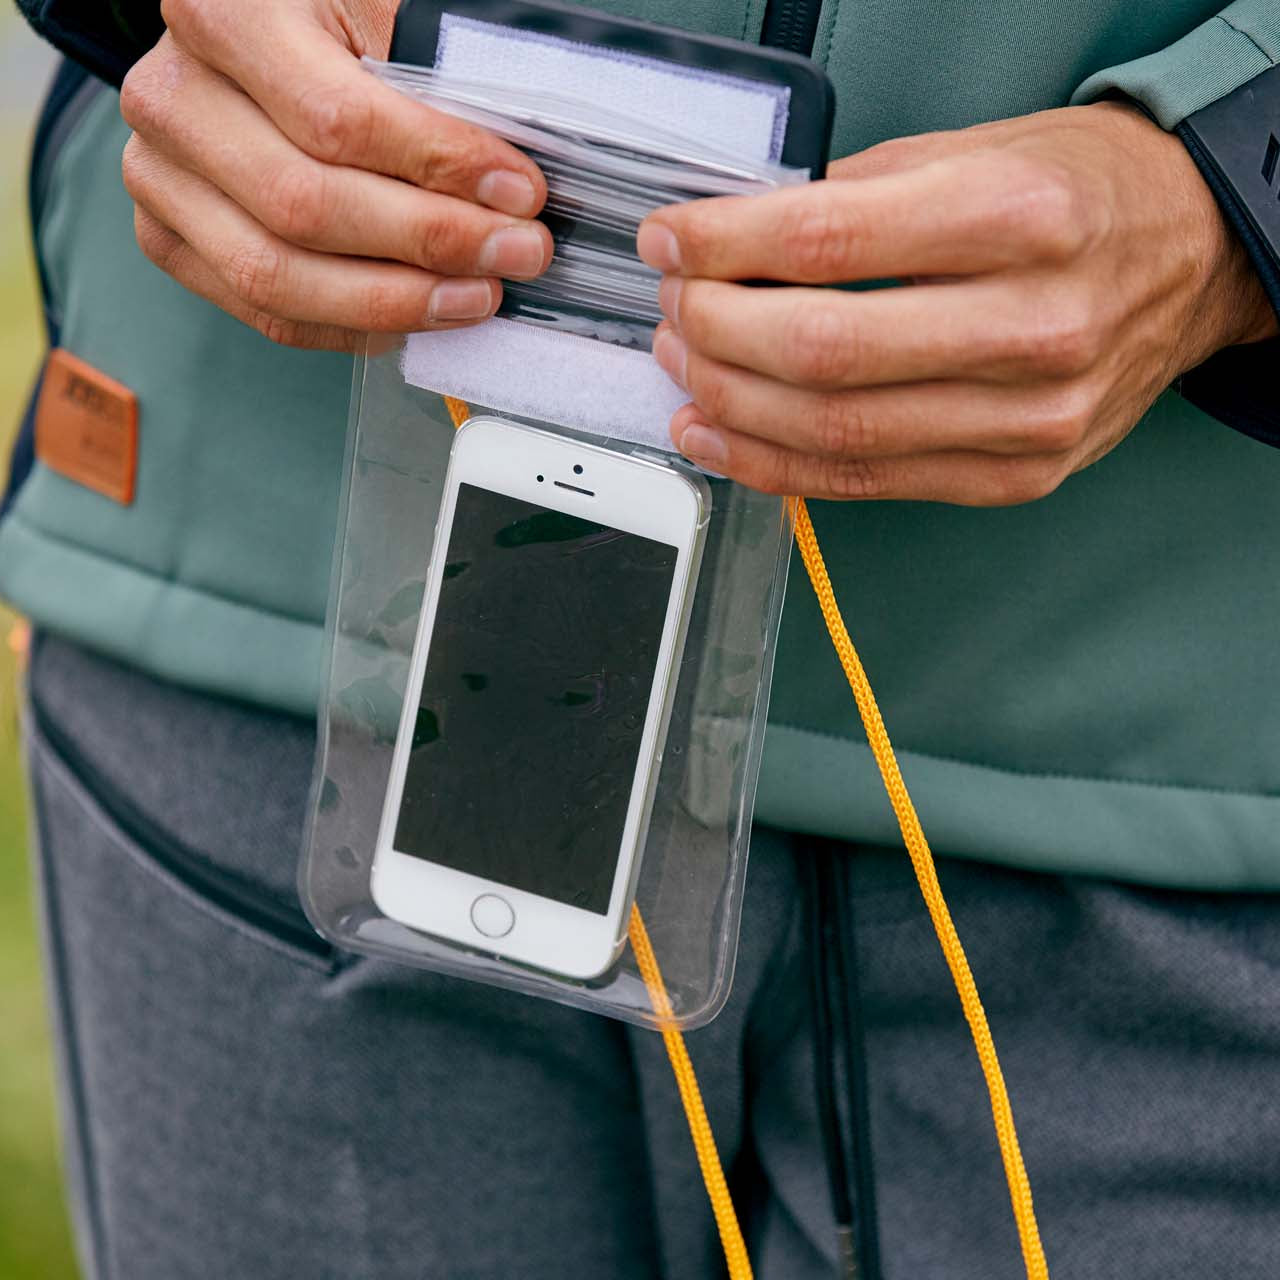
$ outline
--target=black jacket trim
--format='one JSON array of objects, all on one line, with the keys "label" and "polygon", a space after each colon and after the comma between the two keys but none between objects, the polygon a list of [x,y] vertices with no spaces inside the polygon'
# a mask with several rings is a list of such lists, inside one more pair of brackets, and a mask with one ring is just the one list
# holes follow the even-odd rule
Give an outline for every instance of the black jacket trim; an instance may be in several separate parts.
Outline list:
[{"label": "black jacket trim", "polygon": [[[1280,316],[1280,67],[1272,67],[1218,101],[1189,116],[1175,129],[1250,257],[1269,300]],[[1280,354],[1280,339],[1225,349],[1180,379],[1179,390],[1192,403],[1228,425],[1267,444],[1280,447],[1280,398],[1274,378]]]},{"label": "black jacket trim", "polygon": [[[58,67],[39,116],[33,142],[28,191],[31,234],[35,238],[48,188],[48,173],[59,147],[80,115],[76,104],[88,105],[92,95],[82,92],[91,81],[88,70],[65,59]],[[28,402],[10,458],[8,475],[0,499],[0,520],[5,516],[29,476],[35,461],[34,432],[35,408],[43,378],[43,368]],[[52,312],[47,279],[37,246],[35,251],[49,348],[58,346],[58,318]]]},{"label": "black jacket trim", "polygon": [[61,52],[107,83],[118,87],[131,66],[157,42],[164,30],[158,0],[99,0],[96,4],[82,0],[17,0],[19,8],[35,31]]}]

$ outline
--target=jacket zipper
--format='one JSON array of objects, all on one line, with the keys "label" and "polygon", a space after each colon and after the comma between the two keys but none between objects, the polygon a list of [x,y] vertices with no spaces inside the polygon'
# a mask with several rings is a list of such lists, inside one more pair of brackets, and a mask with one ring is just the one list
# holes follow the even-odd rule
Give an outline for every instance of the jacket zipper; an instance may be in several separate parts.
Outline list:
[{"label": "jacket zipper", "polygon": [[182,845],[107,781],[42,705],[33,681],[28,684],[28,699],[34,725],[47,745],[126,838],[146,852],[161,868],[209,903],[292,948],[333,964],[336,950],[315,932],[302,910],[274,898],[233,873],[224,870]]},{"label": "jacket zipper", "polygon": [[767,0],[760,43],[806,56],[812,55],[822,5],[820,0]]}]

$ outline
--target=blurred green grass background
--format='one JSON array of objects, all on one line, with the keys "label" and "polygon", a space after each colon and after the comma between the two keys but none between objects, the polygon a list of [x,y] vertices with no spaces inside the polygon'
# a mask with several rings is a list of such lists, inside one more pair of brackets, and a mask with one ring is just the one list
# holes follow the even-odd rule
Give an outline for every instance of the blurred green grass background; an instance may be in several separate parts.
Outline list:
[{"label": "blurred green grass background", "polygon": [[[7,643],[14,619],[0,608],[0,1279],[5,1280],[73,1280],[76,1275],[62,1193],[53,1108],[52,1068],[26,843],[23,787],[19,759],[14,660]],[[0,5],[0,475],[39,360],[43,337],[26,223],[26,170],[30,133],[54,57],[25,27],[11,6]]]}]

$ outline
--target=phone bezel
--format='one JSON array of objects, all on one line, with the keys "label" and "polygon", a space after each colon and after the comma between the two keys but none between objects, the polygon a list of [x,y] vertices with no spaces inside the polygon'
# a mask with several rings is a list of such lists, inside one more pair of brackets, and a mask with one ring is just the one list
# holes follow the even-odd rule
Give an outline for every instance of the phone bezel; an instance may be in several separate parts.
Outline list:
[{"label": "phone bezel", "polygon": [[[500,418],[477,417],[460,427],[451,452],[371,874],[373,901],[387,917],[431,935],[581,981],[599,976],[615,960],[626,934],[626,916],[633,896],[689,612],[689,603],[700,560],[709,498],[706,484],[683,470]],[[420,695],[428,659],[459,488],[464,483],[600,522],[677,547],[677,557],[608,908],[602,915],[396,850],[394,842]],[[483,893],[497,893],[511,904],[517,920],[510,933],[497,939],[480,934],[471,921],[471,904]],[[556,478],[592,491],[591,495],[555,486]]]}]

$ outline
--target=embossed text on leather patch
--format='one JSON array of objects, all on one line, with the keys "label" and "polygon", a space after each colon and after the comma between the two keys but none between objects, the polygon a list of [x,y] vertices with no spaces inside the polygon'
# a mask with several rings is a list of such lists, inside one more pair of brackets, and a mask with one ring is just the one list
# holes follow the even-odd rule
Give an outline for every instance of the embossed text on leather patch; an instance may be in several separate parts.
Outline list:
[{"label": "embossed text on leather patch", "polygon": [[48,358],[36,411],[35,436],[37,458],[52,470],[123,505],[132,504],[135,490],[138,444],[138,408],[136,395],[130,389],[63,349],[55,349]]}]

